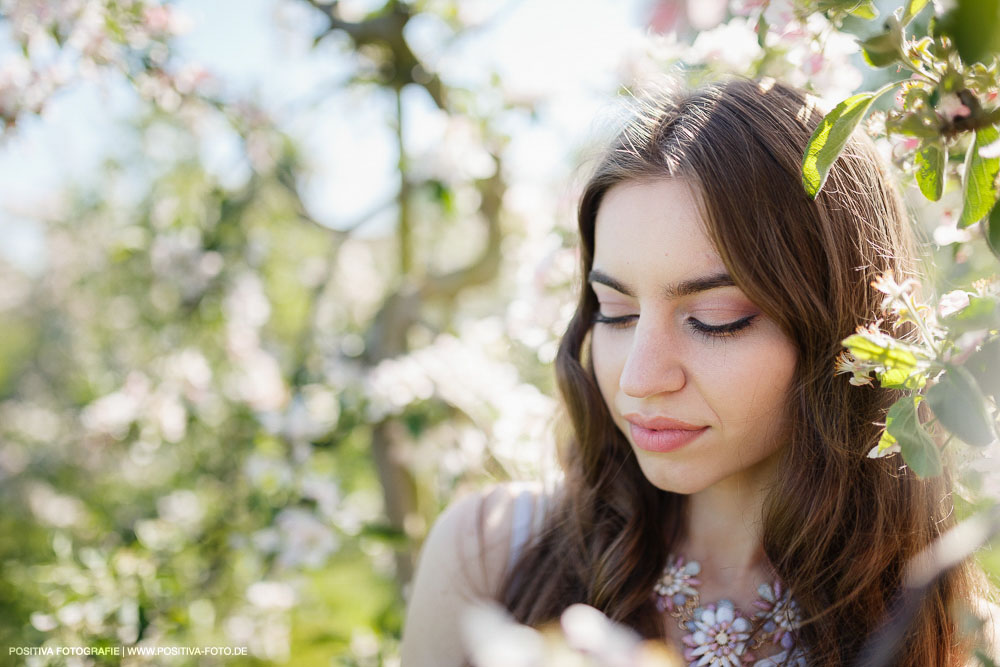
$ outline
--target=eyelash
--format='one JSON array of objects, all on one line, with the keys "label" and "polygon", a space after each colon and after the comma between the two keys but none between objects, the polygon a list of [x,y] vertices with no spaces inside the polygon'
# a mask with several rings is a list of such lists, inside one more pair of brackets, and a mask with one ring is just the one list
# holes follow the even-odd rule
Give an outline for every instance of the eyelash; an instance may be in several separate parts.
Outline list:
[{"label": "eyelash", "polygon": [[[716,326],[707,325],[693,318],[688,319],[689,326],[696,332],[709,338],[724,338],[738,335],[741,331],[748,327],[757,316],[751,315],[739,320],[722,325]],[[616,329],[624,329],[632,318],[637,317],[631,315],[611,318],[603,316],[599,312],[594,315],[593,322],[608,325]]]}]

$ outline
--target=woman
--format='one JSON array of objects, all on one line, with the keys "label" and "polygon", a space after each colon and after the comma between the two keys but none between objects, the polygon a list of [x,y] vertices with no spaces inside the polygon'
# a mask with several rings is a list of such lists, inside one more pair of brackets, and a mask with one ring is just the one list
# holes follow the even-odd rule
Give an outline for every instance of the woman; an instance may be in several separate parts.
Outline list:
[{"label": "woman", "polygon": [[[690,663],[849,665],[889,611],[907,560],[954,523],[947,477],[920,481],[898,458],[868,459],[896,391],[852,385],[833,370],[842,339],[879,316],[892,329],[871,281],[887,272],[900,282],[915,272],[915,246],[901,202],[869,138],[853,136],[815,201],[808,199],[799,180],[804,147],[823,115],[805,94],[776,83],[737,79],[647,104],[615,139],[584,190],[579,209],[582,265],[580,298],[555,360],[559,384],[574,431],[559,453],[566,478],[555,494],[535,493],[550,509],[523,548],[516,490],[508,486],[458,501],[441,516],[425,545],[413,591],[402,650],[405,667],[462,663],[457,619],[463,602],[484,596],[500,600],[522,624],[542,625],[574,602],[585,602],[643,635],[676,646]],[[947,610],[982,593],[981,574],[967,563],[947,574],[921,607],[896,665],[963,665],[969,649]]]}]

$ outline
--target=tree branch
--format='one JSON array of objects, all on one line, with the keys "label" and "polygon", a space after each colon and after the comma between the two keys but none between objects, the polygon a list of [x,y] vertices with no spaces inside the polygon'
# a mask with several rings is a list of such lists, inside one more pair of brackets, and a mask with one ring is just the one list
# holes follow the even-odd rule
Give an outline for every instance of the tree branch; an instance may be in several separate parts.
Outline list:
[{"label": "tree branch", "polygon": [[437,299],[451,300],[462,290],[471,286],[485,284],[497,275],[500,265],[500,244],[501,240],[500,215],[502,204],[502,197],[505,189],[500,162],[497,158],[496,170],[493,176],[477,183],[482,199],[481,212],[487,223],[487,239],[484,247],[479,256],[468,265],[447,274],[428,277],[419,289],[419,297],[424,300]]},{"label": "tree branch", "polygon": [[356,47],[373,44],[382,44],[392,52],[392,70],[390,79],[387,83],[397,90],[401,90],[405,85],[414,84],[423,87],[430,95],[439,109],[446,110],[446,99],[444,87],[439,77],[424,66],[410,48],[404,36],[404,29],[413,14],[408,5],[395,2],[387,3],[382,12],[358,22],[345,21],[336,14],[336,4],[322,4],[316,0],[305,0],[313,7],[322,13],[330,22],[328,27],[314,39],[314,45],[330,34],[339,31],[347,34]]}]

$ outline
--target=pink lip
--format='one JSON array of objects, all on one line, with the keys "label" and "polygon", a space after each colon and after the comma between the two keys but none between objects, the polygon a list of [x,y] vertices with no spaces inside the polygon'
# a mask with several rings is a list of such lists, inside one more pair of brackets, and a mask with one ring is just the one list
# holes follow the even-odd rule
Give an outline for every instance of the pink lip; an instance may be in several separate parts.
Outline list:
[{"label": "pink lip", "polygon": [[694,431],[702,429],[706,427],[693,425],[682,421],[660,416],[652,417],[645,417],[637,413],[629,413],[622,416],[628,421],[644,429],[653,430],[675,430]]},{"label": "pink lip", "polygon": [[630,414],[625,416],[630,423],[630,431],[634,442],[639,448],[649,451],[662,453],[677,450],[700,436],[708,427],[700,427],[676,420],[663,417],[644,418],[636,414]]}]

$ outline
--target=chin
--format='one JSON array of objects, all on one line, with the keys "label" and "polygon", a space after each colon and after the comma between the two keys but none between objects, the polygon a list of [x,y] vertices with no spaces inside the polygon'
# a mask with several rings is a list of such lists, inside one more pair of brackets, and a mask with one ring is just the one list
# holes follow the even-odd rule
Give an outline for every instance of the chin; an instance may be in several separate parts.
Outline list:
[{"label": "chin", "polygon": [[688,475],[678,474],[676,469],[665,471],[661,467],[670,465],[664,462],[651,463],[641,455],[637,455],[640,468],[644,476],[649,483],[660,490],[684,495],[688,495],[700,492],[709,486],[713,480],[706,480]]}]

